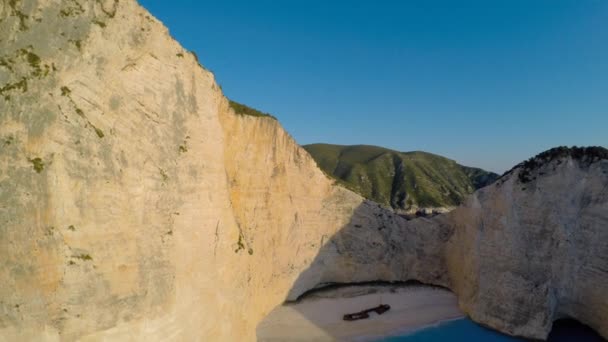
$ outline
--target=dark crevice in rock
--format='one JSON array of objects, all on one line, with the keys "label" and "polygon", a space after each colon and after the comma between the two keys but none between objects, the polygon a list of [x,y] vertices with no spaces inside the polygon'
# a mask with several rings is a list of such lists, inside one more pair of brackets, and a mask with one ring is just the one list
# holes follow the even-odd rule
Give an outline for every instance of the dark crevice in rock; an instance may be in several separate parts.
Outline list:
[{"label": "dark crevice in rock", "polygon": [[572,341],[597,342],[605,342],[606,340],[601,337],[598,333],[588,326],[583,324],[576,320],[572,319],[561,319],[555,321],[551,331],[547,339],[548,342],[568,342]]},{"label": "dark crevice in rock", "polygon": [[376,280],[372,281],[341,283],[335,282],[325,283],[321,283],[306,291],[300,295],[293,301],[286,301],[286,303],[297,303],[306,298],[314,294],[346,287],[353,287],[360,286],[358,287],[369,286],[383,287],[398,286],[422,286],[450,291],[450,289],[445,287],[431,284],[427,284],[416,280],[398,281],[392,281]]}]

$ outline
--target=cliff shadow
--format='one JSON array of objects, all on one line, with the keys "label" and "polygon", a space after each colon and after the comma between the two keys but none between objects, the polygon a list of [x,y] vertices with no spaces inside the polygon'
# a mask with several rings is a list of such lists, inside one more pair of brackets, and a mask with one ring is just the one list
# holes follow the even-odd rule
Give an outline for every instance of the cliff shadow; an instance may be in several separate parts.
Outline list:
[{"label": "cliff shadow", "polygon": [[[256,334],[259,341],[308,341],[369,340],[391,334],[397,334],[445,320],[466,317],[458,307],[458,298],[449,289],[450,284],[446,261],[446,245],[454,233],[453,228],[444,223],[444,216],[408,220],[372,202],[365,201],[355,209],[348,222],[332,236],[325,240],[311,264],[300,273],[289,290],[284,304],[278,306],[257,325]],[[572,319],[554,321],[548,341],[605,341],[596,331]],[[392,308],[381,315],[371,311],[368,318],[355,321],[344,321],[343,316],[376,307],[386,303]],[[504,335],[507,340],[517,341],[521,339]]]},{"label": "cliff shadow", "polygon": [[[312,262],[295,280],[285,300],[285,304],[274,309],[257,327],[256,333],[259,341],[311,341],[348,340],[355,336],[370,335],[381,335],[386,331],[433,323],[438,320],[462,317],[462,313],[458,308],[456,296],[445,288],[449,285],[444,254],[445,245],[452,233],[451,229],[434,220],[423,218],[410,221],[371,201],[365,201],[354,210],[349,222],[336,233],[325,241]],[[383,315],[381,325],[377,313],[372,312],[368,319],[351,322],[343,320],[344,315],[375,307],[381,304],[388,304],[392,308]]]},{"label": "cliff shadow", "polygon": [[606,340],[601,337],[597,332],[590,327],[574,319],[566,318],[568,319],[560,319],[553,322],[552,329],[547,339],[548,342],[568,342],[572,341],[591,342],[605,342]]}]

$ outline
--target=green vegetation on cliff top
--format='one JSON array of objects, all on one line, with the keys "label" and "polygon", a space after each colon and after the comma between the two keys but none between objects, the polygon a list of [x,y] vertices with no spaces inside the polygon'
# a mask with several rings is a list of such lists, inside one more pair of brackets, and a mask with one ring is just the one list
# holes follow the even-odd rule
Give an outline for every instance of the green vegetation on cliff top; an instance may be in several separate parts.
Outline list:
[{"label": "green vegetation on cliff top", "polygon": [[246,115],[258,117],[268,117],[273,119],[275,120],[277,119],[273,115],[269,114],[239,103],[231,100],[229,100],[230,107],[238,114],[241,115]]},{"label": "green vegetation on cliff top", "polygon": [[339,183],[369,199],[396,209],[408,210],[412,208],[447,207],[460,204],[468,194],[493,182],[499,175],[479,169],[462,166],[447,158],[424,152],[400,152],[376,146],[360,145],[348,146],[324,144],[314,144],[304,146],[324,172],[334,177]]},{"label": "green vegetation on cliff top", "polygon": [[526,183],[536,179],[536,177],[532,176],[532,173],[544,165],[554,160],[565,158],[571,158],[588,165],[598,161],[608,159],[608,149],[600,146],[580,147],[575,146],[571,147],[561,146],[543,152],[515,166],[504,174],[501,178],[511,173],[517,169],[521,169],[518,176],[520,183]]}]

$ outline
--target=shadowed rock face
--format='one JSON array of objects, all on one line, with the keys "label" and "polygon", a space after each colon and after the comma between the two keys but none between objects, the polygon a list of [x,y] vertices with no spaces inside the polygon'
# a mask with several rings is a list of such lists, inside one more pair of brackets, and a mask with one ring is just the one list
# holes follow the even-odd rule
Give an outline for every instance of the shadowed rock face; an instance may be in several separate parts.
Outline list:
[{"label": "shadowed rock face", "polygon": [[[308,269],[303,272],[292,289],[289,299],[295,299],[303,289],[323,283],[359,282],[373,280],[415,280],[450,288],[458,295],[460,307],[476,321],[511,335],[542,339],[546,338],[554,321],[563,318],[575,318],[607,336],[608,305],[608,160],[597,158],[591,162],[571,156],[563,156],[538,165],[534,170],[514,169],[496,183],[478,191],[464,205],[449,213],[430,219],[421,219],[393,224],[386,220],[374,221],[375,213],[368,217],[365,203],[354,214],[350,223],[331,238]],[[518,173],[526,171],[534,179],[522,183]]]},{"label": "shadowed rock face", "polygon": [[414,280],[451,287],[459,296],[461,306],[475,319],[506,332],[533,337],[544,336],[553,318],[571,316],[607,335],[606,270],[606,160],[583,165],[567,157],[538,170],[547,174],[522,186],[512,175],[476,193],[465,206],[446,216],[409,222],[349,191],[336,186],[316,166],[314,162],[273,119],[236,115],[216,84],[212,74],[200,67],[196,59],[171,38],[165,28],[132,0],[62,1],[56,0],[0,1],[0,284],[0,340],[162,340],[167,341],[254,340],[256,324],[277,305],[325,281]]},{"label": "shadowed rock face", "polygon": [[[453,290],[458,294],[461,307],[475,320],[507,333],[528,337],[545,338],[550,330],[553,321],[562,318],[574,318],[594,328],[604,336],[608,336],[608,237],[608,160],[599,158],[578,158],[569,154],[559,158],[547,160],[533,168],[517,168],[496,183],[475,193],[465,206],[437,220],[454,228],[454,234],[447,245],[446,256]],[[520,175],[523,171],[527,174],[525,182]]]}]

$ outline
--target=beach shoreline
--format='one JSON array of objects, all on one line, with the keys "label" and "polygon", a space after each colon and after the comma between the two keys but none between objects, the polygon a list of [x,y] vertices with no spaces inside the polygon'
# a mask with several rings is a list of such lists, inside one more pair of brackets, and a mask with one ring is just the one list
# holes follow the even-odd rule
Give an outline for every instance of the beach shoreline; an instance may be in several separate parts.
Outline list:
[{"label": "beach shoreline", "polygon": [[[448,321],[466,317],[458,307],[456,296],[448,290],[435,287],[416,285],[365,285],[361,286],[347,286],[318,291],[293,303],[287,303],[274,309],[257,327],[257,341],[371,341],[387,337],[403,335]],[[381,316],[373,312],[368,319],[353,321],[344,321],[342,318],[344,314],[356,312],[378,306],[380,304],[388,304],[392,308]]]},{"label": "beach shoreline", "polygon": [[381,340],[387,338],[408,336],[409,335],[414,334],[422,330],[425,330],[431,328],[436,328],[448,323],[465,319],[467,317],[463,314],[462,316],[435,321],[426,325],[419,326],[413,327],[407,327],[403,329],[394,330],[384,335],[357,336],[352,338],[352,342],[369,342]]}]

